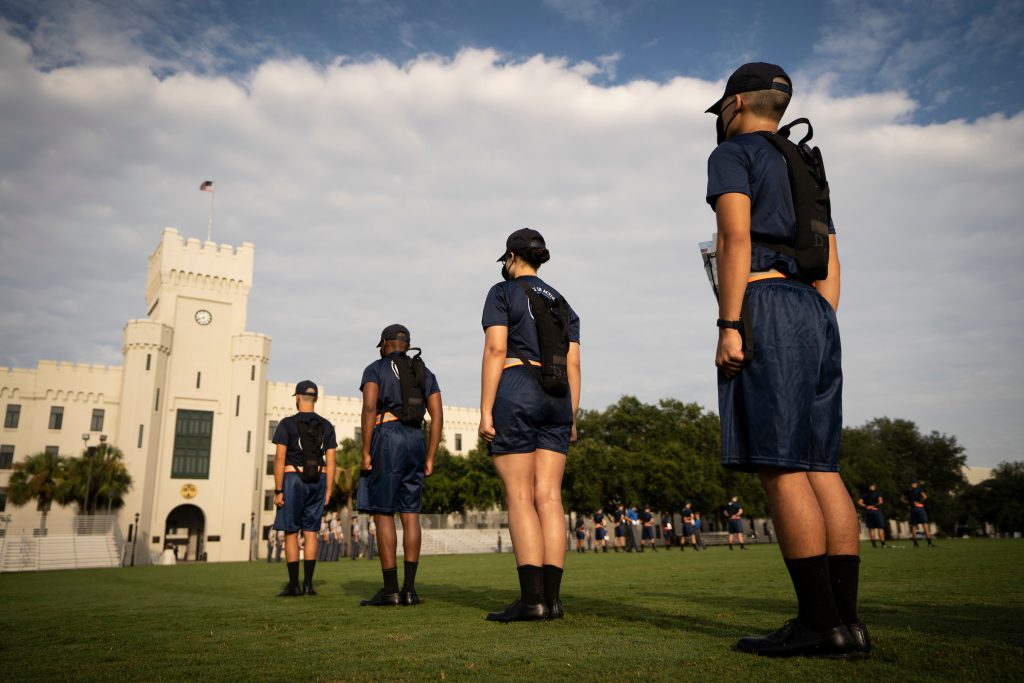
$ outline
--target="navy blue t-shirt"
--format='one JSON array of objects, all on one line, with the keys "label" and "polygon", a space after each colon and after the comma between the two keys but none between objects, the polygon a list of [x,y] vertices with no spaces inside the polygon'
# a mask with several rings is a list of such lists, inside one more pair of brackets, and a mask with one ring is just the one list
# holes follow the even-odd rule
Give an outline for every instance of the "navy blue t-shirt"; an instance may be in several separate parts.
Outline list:
[{"label": "navy blue t-shirt", "polygon": [[641,514],[640,520],[641,518],[642,523],[646,525],[651,523],[653,518],[652,513],[646,511]]},{"label": "navy blue t-shirt", "polygon": [[[482,318],[482,325],[485,330],[492,326],[506,326],[508,330],[508,340],[510,344],[507,357],[516,357],[511,348],[511,344],[515,344],[529,360],[540,361],[540,346],[535,324],[531,315],[528,296],[515,281],[504,281],[494,285],[489,291],[486,298]],[[555,289],[536,276],[528,275],[520,278],[524,280],[539,294],[553,301],[562,297]],[[580,318],[570,306],[569,311],[569,341],[580,343]]]},{"label": "navy blue t-shirt", "polygon": [[867,490],[862,496],[862,500],[866,506],[872,507],[876,507],[880,505],[879,501],[882,499],[881,493],[877,491],[873,491]]},{"label": "navy blue t-shirt", "polygon": [[[286,417],[279,422],[272,439],[273,443],[286,446],[286,464],[298,467],[304,466],[304,459],[299,444],[298,428],[294,422],[300,420],[306,422],[314,420],[322,420],[324,427],[324,434],[323,447],[324,451],[337,448],[336,435],[333,425],[327,420],[313,412],[300,413]],[[322,467],[326,464],[322,455],[319,463]]]},{"label": "navy blue t-shirt", "polygon": [[682,515],[683,521],[688,523],[692,523],[693,519],[693,514],[694,512],[692,508],[684,508],[682,511]]},{"label": "navy blue t-shirt", "polygon": [[[402,408],[402,394],[398,370],[394,365],[392,357],[400,354],[396,353],[375,361],[366,367],[363,373],[359,387],[360,393],[367,382],[372,382],[378,385],[378,396],[377,407],[378,411],[397,413]],[[440,391],[436,378],[427,367],[426,372],[426,398]]]},{"label": "navy blue t-shirt", "polygon": [[[713,209],[719,196],[728,193],[741,193],[751,198],[751,237],[773,241],[794,240],[796,231],[796,220],[786,162],[783,156],[768,140],[755,132],[736,136],[716,147],[708,159],[708,183],[706,199]],[[751,243],[751,272],[758,272],[774,269],[791,276],[800,275],[795,262],[791,257],[780,254],[763,245]],[[829,232],[834,235],[835,229],[830,219]]]},{"label": "navy blue t-shirt", "polygon": [[599,525],[603,524],[603,518],[604,518],[602,513],[595,513],[593,517],[593,518],[595,525]]},{"label": "navy blue t-shirt", "polygon": [[912,488],[907,490],[905,496],[910,503],[924,503],[924,493],[923,489],[919,488]]},{"label": "navy blue t-shirt", "polygon": [[727,514],[731,517],[738,515],[742,508],[741,504],[738,502],[729,502],[726,506],[726,510]]}]

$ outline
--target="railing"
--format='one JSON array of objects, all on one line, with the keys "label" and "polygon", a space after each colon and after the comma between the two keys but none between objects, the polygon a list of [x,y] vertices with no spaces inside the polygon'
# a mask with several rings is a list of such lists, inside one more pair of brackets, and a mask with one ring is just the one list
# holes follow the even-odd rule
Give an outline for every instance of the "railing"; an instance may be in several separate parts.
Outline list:
[{"label": "railing", "polygon": [[9,517],[3,524],[4,535],[0,541],[0,572],[25,571],[95,567],[115,567],[120,565],[124,545],[116,515],[96,515],[92,516],[79,516],[69,519],[47,520],[45,527],[37,521],[11,524]]}]

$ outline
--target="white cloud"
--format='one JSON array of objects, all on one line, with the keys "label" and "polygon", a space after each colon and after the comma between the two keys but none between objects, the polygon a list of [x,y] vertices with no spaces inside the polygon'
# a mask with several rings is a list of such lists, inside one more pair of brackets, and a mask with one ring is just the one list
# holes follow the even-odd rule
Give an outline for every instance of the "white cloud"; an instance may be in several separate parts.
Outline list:
[{"label": "white cloud", "polygon": [[[543,271],[583,316],[584,407],[603,407],[627,392],[651,401],[668,395],[716,407],[713,360],[715,308],[695,248],[713,229],[713,215],[704,203],[705,160],[713,144],[713,120],[701,112],[719,95],[721,86],[695,79],[598,85],[577,64],[542,56],[510,62],[491,50],[465,50],[452,59],[425,56],[400,66],[384,60],[315,66],[301,60],[267,60],[241,84],[185,71],[160,79],[144,66],[89,63],[41,72],[21,39],[0,36],[0,329],[0,358],[24,367],[41,358],[118,363],[123,321],[144,316],[145,260],[166,224],[198,237],[205,235],[207,197],[196,190],[200,180],[214,179],[218,186],[216,240],[258,245],[248,327],[273,337],[272,379],[317,378],[333,393],[354,393],[382,326],[398,320],[409,325],[452,404],[475,404],[481,343],[480,310],[486,290],[499,276],[494,260],[510,230],[527,224],[544,232],[554,256]],[[837,99],[821,86],[800,89],[790,113],[811,115],[831,173],[844,267],[843,329],[847,377],[846,416],[852,425],[878,415],[906,417],[961,437],[978,465],[1019,457],[1022,365],[1020,196],[1016,189],[1024,178],[1024,115],[921,127],[903,123],[916,104],[901,92]]]}]

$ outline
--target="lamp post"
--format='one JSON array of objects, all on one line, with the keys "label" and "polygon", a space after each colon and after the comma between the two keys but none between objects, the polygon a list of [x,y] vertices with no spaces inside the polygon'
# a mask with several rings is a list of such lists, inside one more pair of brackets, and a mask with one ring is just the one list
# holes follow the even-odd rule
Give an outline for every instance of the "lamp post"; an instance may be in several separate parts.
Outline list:
[{"label": "lamp post", "polygon": [[[98,452],[102,460],[105,460],[107,455],[107,434],[100,434],[99,438],[100,444],[100,448]],[[107,508],[107,513],[110,514],[111,503],[111,499],[109,487],[110,487],[110,479],[111,473],[109,468],[105,468],[107,480],[106,483],[108,487],[107,492],[108,499]],[[91,471],[91,465],[90,467],[90,473]]]},{"label": "lamp post", "polygon": [[83,455],[87,464],[87,484],[85,494],[85,501],[84,505],[85,509],[85,514],[89,515],[89,500],[91,488],[91,459],[89,455],[89,451],[87,445],[91,435],[88,433],[83,433],[82,436],[84,452]]},{"label": "lamp post", "polygon": [[137,543],[137,541],[140,532],[139,525],[140,514],[137,511],[134,516],[135,522],[134,533],[132,543],[132,554],[131,561],[130,565],[134,568]]}]

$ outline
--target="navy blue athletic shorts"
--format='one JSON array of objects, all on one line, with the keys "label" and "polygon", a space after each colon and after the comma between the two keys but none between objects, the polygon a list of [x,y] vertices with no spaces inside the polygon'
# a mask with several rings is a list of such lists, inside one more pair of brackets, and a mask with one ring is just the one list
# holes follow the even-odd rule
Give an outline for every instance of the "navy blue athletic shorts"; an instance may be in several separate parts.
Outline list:
[{"label": "navy blue athletic shorts", "polygon": [[794,280],[780,278],[756,281],[747,285],[746,310],[750,320],[755,347],[753,361],[731,380],[719,369],[718,378],[723,465],[736,470],[754,472],[762,465],[800,471],[838,472],[842,416],[842,381],[840,336],[835,314],[829,303],[810,285]]},{"label": "navy blue athletic shorts", "polygon": [[423,484],[425,476],[426,447],[422,429],[391,421],[375,428],[371,444],[371,471],[361,473],[358,487],[356,505],[359,512],[380,514],[415,513],[420,511]]},{"label": "navy blue athletic shorts", "polygon": [[687,537],[696,535],[696,528],[693,524],[689,523],[683,523],[683,536]]},{"label": "navy blue athletic shorts", "polygon": [[910,512],[910,525],[928,524],[930,522],[925,508],[911,507]]},{"label": "navy blue athletic shorts", "polygon": [[598,527],[600,528],[595,529],[595,536],[596,540],[604,540],[606,537],[606,529]]},{"label": "navy blue athletic shorts", "polygon": [[585,532],[583,531],[576,531],[576,539],[580,541],[584,540],[585,538]]},{"label": "navy blue athletic shorts", "polygon": [[560,398],[547,395],[530,371],[522,366],[514,366],[503,371],[497,391],[492,414],[494,423],[495,437],[489,446],[489,452],[492,456],[517,453],[531,453],[539,448],[563,454],[568,454],[573,417],[571,398],[568,394]]},{"label": "navy blue athletic shorts", "polygon": [[614,531],[614,535],[617,537],[624,537],[625,533],[624,525],[620,524],[615,526]]},{"label": "navy blue athletic shorts", "polygon": [[729,519],[727,527],[727,533],[731,534],[742,533],[744,532],[743,527],[742,520],[735,520]]},{"label": "navy blue athletic shorts", "polygon": [[653,528],[654,527],[644,526],[642,528],[642,540],[653,540],[654,537]]},{"label": "navy blue athletic shorts", "polygon": [[870,529],[883,529],[885,525],[884,517],[881,511],[877,510],[867,510],[865,514],[866,525]]},{"label": "navy blue athletic shorts", "polygon": [[304,483],[299,473],[285,472],[283,482],[283,506],[277,509],[274,526],[274,530],[281,530],[288,534],[304,531],[314,531],[319,532],[323,515],[327,481],[326,474],[322,474],[319,481],[315,483]]}]

